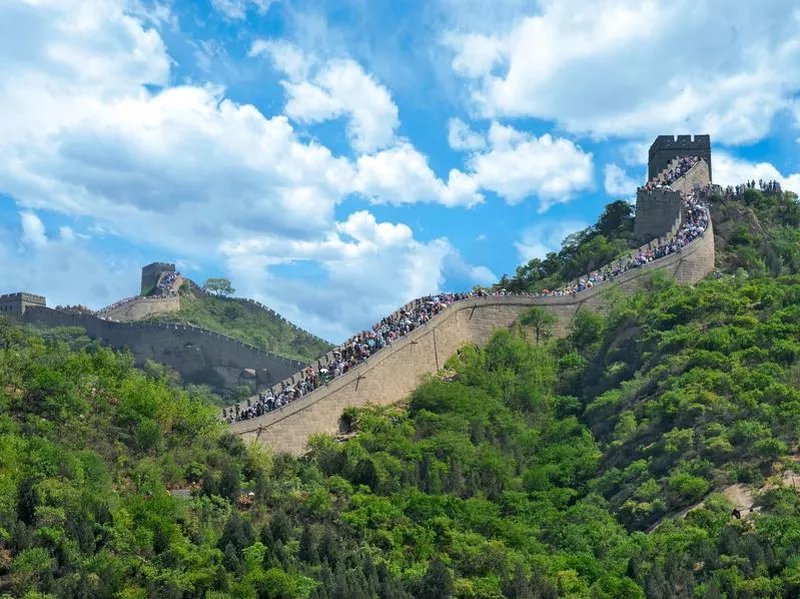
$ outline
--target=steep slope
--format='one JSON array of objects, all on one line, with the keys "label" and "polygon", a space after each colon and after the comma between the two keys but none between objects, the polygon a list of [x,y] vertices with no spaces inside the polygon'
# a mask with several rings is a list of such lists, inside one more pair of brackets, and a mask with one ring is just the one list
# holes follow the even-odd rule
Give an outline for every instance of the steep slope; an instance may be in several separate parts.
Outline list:
[{"label": "steep slope", "polygon": [[714,224],[718,267],[727,272],[734,272],[740,268],[751,275],[760,276],[766,274],[776,275],[800,273],[800,204],[793,192],[781,192],[774,189],[762,190],[755,188],[736,191],[727,191],[717,196],[712,206],[712,217]]},{"label": "steep slope", "polygon": [[[800,592],[800,503],[795,489],[780,485],[781,472],[796,469],[800,426],[800,276],[754,277],[741,272],[684,288],[656,275],[643,293],[616,298],[606,318],[579,310],[566,338],[538,343],[521,329],[498,332],[481,350],[469,345],[447,363],[448,381],[430,379],[412,394],[406,406],[350,410],[345,415],[357,435],[344,443],[318,435],[305,459],[265,455],[223,432],[206,397],[186,395],[159,378],[136,371],[125,356],[97,347],[75,352],[0,320],[0,593],[10,597],[159,597],[228,599],[233,597],[348,598],[386,597],[533,598],[797,597]],[[723,491],[736,485],[736,503],[755,501],[755,512],[737,520]]]},{"label": "steep slope", "polygon": [[187,291],[182,293],[180,299],[180,309],[176,312],[151,316],[148,320],[163,322],[188,322],[201,327],[224,334],[264,350],[292,359],[307,363],[323,355],[333,347],[330,343],[299,328],[279,315],[256,302],[238,298],[229,298],[199,293],[183,288]]}]

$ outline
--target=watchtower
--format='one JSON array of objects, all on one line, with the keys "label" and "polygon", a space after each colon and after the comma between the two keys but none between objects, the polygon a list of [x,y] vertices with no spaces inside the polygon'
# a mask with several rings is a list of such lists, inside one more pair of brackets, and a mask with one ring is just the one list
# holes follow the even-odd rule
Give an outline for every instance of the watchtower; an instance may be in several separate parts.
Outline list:
[{"label": "watchtower", "polygon": [[648,180],[653,180],[675,158],[681,156],[694,156],[704,159],[708,165],[709,173],[709,179],[711,179],[711,144],[710,135],[680,135],[676,136],[670,135],[659,135],[649,149]]},{"label": "watchtower", "polygon": [[176,270],[175,264],[171,263],[155,262],[142,268],[141,287],[141,295],[145,296],[151,292],[155,287],[161,274],[165,272],[175,272]]},{"label": "watchtower", "polygon": [[22,292],[0,295],[0,316],[6,316],[18,319],[22,318],[27,308],[32,306],[41,307],[46,307],[46,298],[43,296]]}]

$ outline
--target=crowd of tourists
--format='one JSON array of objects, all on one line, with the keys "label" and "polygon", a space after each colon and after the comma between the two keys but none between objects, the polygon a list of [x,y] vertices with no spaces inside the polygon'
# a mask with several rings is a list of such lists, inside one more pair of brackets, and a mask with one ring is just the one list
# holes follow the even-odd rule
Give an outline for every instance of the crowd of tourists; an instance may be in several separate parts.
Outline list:
[{"label": "crowd of tourists", "polygon": [[96,314],[101,314],[109,312],[132,302],[140,298],[142,296],[134,295],[136,296],[131,296],[118,301],[97,311]]},{"label": "crowd of tourists", "polygon": [[125,298],[103,308],[95,313],[99,315],[109,312],[138,300],[145,299],[161,299],[169,297],[174,297],[178,295],[178,290],[174,288],[174,284],[180,274],[176,272],[168,272],[159,280],[153,294],[146,296],[136,295]]},{"label": "crowd of tourists", "polygon": [[[223,411],[223,417],[230,423],[256,418],[283,407],[333,380],[427,322],[455,302],[471,298],[513,294],[503,289],[488,292],[483,290],[465,293],[445,293],[422,298],[380,321],[370,330],[363,331],[352,337],[332,352],[332,357],[328,363],[317,362],[316,368],[310,366],[296,376],[292,384],[281,383],[281,389],[271,389],[261,393],[254,400],[248,399],[245,405],[236,405]],[[681,225],[674,235],[660,243],[653,244],[590,274],[561,289],[536,293],[513,293],[531,297],[555,297],[572,295],[601,284],[631,270],[680,251],[704,232],[708,226],[709,212],[703,200],[710,190],[706,187],[681,194],[683,215]],[[685,172],[698,161],[687,160],[678,162],[671,173]]]},{"label": "crowd of tourists", "polygon": [[758,182],[751,180],[735,186],[727,186],[724,191],[724,197],[727,199],[738,199],[742,197],[747,190],[758,190],[767,193],[781,193],[782,190],[780,182],[773,180],[766,181],[759,178]]},{"label": "crowd of tourists", "polygon": [[698,163],[700,158],[692,156],[684,156],[678,158],[670,168],[645,184],[644,188],[648,190],[663,187],[669,187],[677,180],[682,177]]},{"label": "crowd of tourists", "polygon": [[56,311],[83,314],[94,314],[94,311],[90,308],[86,306],[82,305],[69,305],[63,306],[59,305],[54,308]]},{"label": "crowd of tourists", "polygon": [[178,272],[167,272],[161,277],[156,286],[155,293],[149,296],[151,298],[159,298],[172,297],[178,295],[178,290],[174,288],[174,284],[180,275]]},{"label": "crowd of tourists", "polygon": [[365,330],[353,336],[332,352],[332,358],[325,364],[318,360],[316,369],[308,367],[298,375],[299,379],[292,385],[285,385],[279,391],[269,390],[259,394],[254,401],[248,400],[246,407],[235,406],[222,414],[230,422],[245,420],[257,417],[284,406],[347,372],[358,364],[366,360],[376,352],[408,334],[428,321],[454,302],[487,294],[482,291],[466,293],[445,293],[423,298],[383,319],[370,330]]}]

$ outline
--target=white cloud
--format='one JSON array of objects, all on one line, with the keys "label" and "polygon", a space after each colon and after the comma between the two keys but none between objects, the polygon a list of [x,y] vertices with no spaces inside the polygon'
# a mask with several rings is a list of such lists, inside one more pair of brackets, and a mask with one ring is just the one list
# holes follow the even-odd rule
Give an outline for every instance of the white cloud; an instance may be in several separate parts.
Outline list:
[{"label": "white cloud", "polygon": [[[476,283],[494,282],[495,276],[485,267],[467,265],[445,238],[422,243],[414,239],[411,229],[404,224],[380,223],[368,211],[360,211],[352,214],[324,239],[317,241],[289,241],[276,238],[264,237],[234,244],[223,244],[222,251],[227,257],[229,269],[234,273],[237,290],[260,298],[286,316],[311,328],[327,338],[340,341],[360,327],[372,324],[406,301],[441,289],[445,271],[464,276]],[[271,273],[267,267],[279,263],[293,263],[313,261],[324,269],[328,284],[321,286],[305,281],[282,279]],[[391,273],[391,284],[386,284],[385,273]]]},{"label": "white cloud", "polygon": [[620,149],[621,156],[626,165],[631,166],[640,166],[648,164],[650,143],[644,142],[629,142],[623,144]]},{"label": "white cloud", "polygon": [[[296,48],[282,41],[257,40],[249,51],[251,56],[267,55],[271,57],[276,68],[284,72],[290,78],[281,82],[287,94],[285,114],[299,123],[316,123],[344,116],[348,118],[348,134],[353,148],[359,152],[372,152],[392,144],[399,123],[397,107],[388,90],[373,77],[365,72],[359,64],[349,59],[337,59],[326,62],[316,69],[312,68],[319,62],[316,58],[306,56]],[[309,78],[310,70],[317,71]]]},{"label": "white cloud", "polygon": [[469,126],[458,118],[451,118],[448,123],[448,141],[451,148],[459,151],[464,150],[468,151],[481,149],[486,146],[486,142],[481,135],[471,130]]},{"label": "white cloud", "polygon": [[541,221],[525,230],[520,240],[514,244],[522,261],[527,262],[535,258],[544,259],[549,252],[559,252],[563,241],[571,234],[588,227],[587,223],[575,220],[563,220],[559,221]]},{"label": "white cloud", "polygon": [[[419,190],[419,198],[460,206],[481,200],[470,178],[454,170],[445,185],[427,165],[427,159],[407,144],[392,145],[392,153],[364,156],[365,164],[338,157],[319,143],[301,139],[286,116],[265,117],[253,106],[232,102],[219,87],[192,85],[169,86],[172,62],[158,33],[124,12],[126,0],[28,0],[0,6],[0,23],[15,23],[12,32],[0,36],[0,192],[11,195],[22,213],[49,210],[87,221],[81,228],[96,234],[119,236],[135,244],[151,243],[160,250],[206,266],[225,260],[241,291],[264,297],[260,284],[270,284],[276,277],[269,266],[297,259],[319,264],[325,279],[307,283],[283,279],[275,300],[294,306],[284,314],[303,315],[302,324],[318,323],[322,331],[331,317],[324,298],[342,301],[358,297],[358,307],[345,303],[335,309],[347,313],[342,328],[396,307],[414,295],[429,293],[442,281],[454,249],[444,240],[417,242],[405,224],[370,223],[363,215],[337,223],[333,210],[354,191],[369,194],[375,202],[410,201],[406,187]],[[26,217],[26,248],[38,277],[69,255],[86,271],[84,279],[104,302],[135,291],[139,259],[125,266],[133,282],[118,290],[116,283],[97,287],[110,270],[97,267],[69,227],[48,238],[32,218]],[[358,86],[367,84],[353,63],[328,63],[316,75],[313,83],[337,99],[350,91],[367,104],[375,99]],[[368,145],[383,143],[374,131],[387,124],[369,120],[353,102],[348,106],[354,138]],[[305,58],[282,53],[285,68],[302,73]],[[229,255],[230,249],[266,240],[251,256]],[[372,273],[392,273],[392,286],[374,280]],[[78,285],[58,274],[61,293]],[[70,243],[79,249],[59,255],[55,250]],[[56,291],[55,282],[45,285],[48,296]],[[24,261],[3,274],[20,272]],[[346,76],[344,81],[333,81],[338,73]],[[390,184],[380,178],[394,176]]]},{"label": "white cloud", "polygon": [[800,173],[784,175],[771,163],[764,162],[756,163],[737,158],[725,152],[715,152],[712,157],[712,172],[713,182],[724,187],[737,185],[752,180],[757,182],[761,180],[768,181],[775,180],[779,182],[784,190],[800,193]]},{"label": "white cloud", "polygon": [[245,18],[249,9],[253,8],[260,14],[266,14],[266,13],[275,0],[211,0],[212,6],[217,10],[224,14],[228,18],[234,20],[241,20]]},{"label": "white cloud", "polygon": [[459,10],[441,41],[453,51],[452,68],[467,81],[472,105],[486,117],[526,116],[553,121],[570,132],[596,135],[654,135],[662,133],[708,133],[723,143],[744,143],[764,138],[776,113],[788,108],[790,98],[800,89],[800,11],[795,0],[772,0],[753,11],[750,3],[724,0],[605,0],[599,4],[593,0],[542,0],[534,6],[527,2],[517,7],[516,19],[506,19],[501,30],[489,31],[471,24],[464,26]]},{"label": "white cloud", "polygon": [[458,74],[471,78],[478,78],[492,73],[496,67],[503,61],[504,43],[502,39],[490,35],[460,34],[447,33],[444,39],[444,44],[456,52],[451,66]]},{"label": "white cloud", "polygon": [[60,239],[66,242],[72,242],[76,240],[76,235],[72,228],[68,226],[63,226],[59,228],[59,233]]},{"label": "white cloud", "polygon": [[363,155],[357,159],[358,174],[355,188],[376,203],[407,204],[422,202],[438,202],[448,206],[460,206],[471,207],[483,201],[483,196],[478,192],[476,182],[473,178],[456,170],[451,170],[447,184],[438,179],[430,168],[427,159],[408,143],[401,142],[393,148],[371,155]]},{"label": "white cloud", "polygon": [[265,56],[271,59],[276,69],[288,75],[291,80],[295,81],[310,78],[310,69],[318,64],[318,59],[305,53],[299,48],[288,41],[276,39],[259,39],[252,44],[248,54],[250,58]]},{"label": "white cloud", "polygon": [[27,245],[39,248],[46,246],[48,241],[45,232],[44,225],[37,215],[31,212],[21,212],[22,241]]},{"label": "white cloud", "polygon": [[[544,134],[539,138],[493,121],[488,132],[488,146],[482,151],[477,150],[470,154],[464,171],[451,169],[447,182],[440,180],[430,168],[426,157],[421,154],[408,142],[400,141],[392,148],[370,155],[358,157],[355,189],[369,198],[374,203],[409,204],[424,202],[438,202],[446,206],[460,206],[471,207],[484,201],[483,191],[492,191],[513,205],[533,196],[539,197],[539,213],[547,211],[554,204],[567,202],[573,198],[576,192],[589,189],[593,183],[593,157],[569,140]],[[450,121],[450,144],[455,147],[472,135]]]},{"label": "white cloud", "polygon": [[637,181],[628,176],[624,169],[615,164],[606,164],[605,169],[605,179],[604,184],[606,193],[613,198],[628,197],[635,194],[638,186]]},{"label": "white cloud", "polygon": [[[97,307],[101,307],[128,295],[137,287],[141,259],[120,260],[118,256],[109,253],[95,254],[80,241],[64,233],[63,226],[59,236],[47,238],[45,228],[40,219],[32,213],[22,213],[22,232],[15,231],[11,228],[0,227],[0,261],[3,265],[3,276],[0,282],[0,293],[26,291],[43,295],[47,298],[48,305],[81,304]],[[35,242],[30,244],[25,238],[33,231]]]},{"label": "white cloud", "polygon": [[493,122],[488,134],[490,146],[487,151],[472,155],[467,162],[467,174],[480,189],[492,191],[505,199],[508,204],[515,204],[530,196],[539,196],[539,212],[543,213],[555,204],[569,201],[577,191],[589,189],[593,183],[593,157],[591,153],[585,153],[575,143],[563,138],[554,138],[548,134],[536,137]]}]

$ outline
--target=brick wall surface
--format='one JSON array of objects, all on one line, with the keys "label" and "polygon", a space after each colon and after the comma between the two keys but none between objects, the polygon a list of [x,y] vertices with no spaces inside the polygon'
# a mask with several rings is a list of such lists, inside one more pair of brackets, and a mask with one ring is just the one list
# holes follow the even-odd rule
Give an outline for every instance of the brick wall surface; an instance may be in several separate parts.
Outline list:
[{"label": "brick wall surface", "polygon": [[218,388],[233,388],[239,383],[238,375],[244,368],[266,369],[270,376],[269,384],[282,380],[303,367],[303,363],[269,353],[229,337],[197,327],[165,323],[143,322],[113,322],[90,315],[62,312],[46,308],[37,307],[27,309],[24,318],[26,322],[46,327],[73,326],[84,327],[90,337],[102,340],[111,346],[120,349],[129,348],[139,365],[150,359],[167,365],[179,372],[184,379],[191,382],[206,382]]}]

